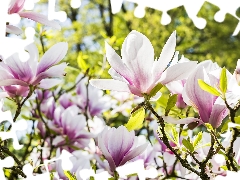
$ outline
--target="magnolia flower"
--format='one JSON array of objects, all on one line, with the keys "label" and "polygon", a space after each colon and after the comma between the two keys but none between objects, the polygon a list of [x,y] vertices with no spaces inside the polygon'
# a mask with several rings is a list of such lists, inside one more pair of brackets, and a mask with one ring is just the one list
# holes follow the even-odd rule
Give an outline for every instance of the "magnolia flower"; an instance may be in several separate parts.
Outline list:
[{"label": "magnolia flower", "polygon": [[132,159],[140,154],[146,149],[148,144],[146,143],[137,147],[136,148],[137,141],[137,137],[135,137],[134,132],[134,131],[129,132],[126,128],[125,126],[121,126],[116,129],[114,127],[109,129],[105,128],[102,133],[98,136],[98,145],[103,154],[108,162],[111,170],[113,173],[116,169],[116,167],[124,165],[126,162]]},{"label": "magnolia flower", "polygon": [[227,116],[228,112],[224,102],[221,98],[213,95],[207,92],[202,89],[201,88],[198,83],[198,79],[202,79],[203,80],[207,83],[214,87],[218,85],[219,81],[216,77],[211,74],[211,72],[215,71],[220,68],[219,67],[216,63],[212,63],[212,61],[208,60],[210,61],[205,61],[200,63],[195,71],[189,76],[187,81],[184,87],[183,99],[188,105],[192,106],[198,111],[200,118],[189,117],[179,120],[177,120],[169,116],[163,116],[163,119],[168,122],[176,124],[187,124],[198,120],[199,124],[205,123],[209,123],[215,128],[219,127],[223,119]]},{"label": "magnolia flower", "polygon": [[[95,88],[90,84],[87,85],[87,78],[84,78],[77,84],[76,89],[77,96],[73,100],[82,110],[84,112],[87,110],[87,113],[89,113],[89,115],[93,117],[99,115],[110,108],[111,107],[110,98],[109,96],[105,95],[103,95],[103,91]],[[76,82],[78,82],[83,76],[83,74],[81,74],[77,77]]]},{"label": "magnolia flower", "polygon": [[146,36],[136,31],[132,31],[126,38],[122,46],[121,54],[122,56],[122,60],[118,55],[107,43],[105,43],[107,60],[111,66],[109,73],[113,79],[96,79],[89,81],[92,85],[98,88],[106,90],[112,90],[132,93],[138,96],[143,96],[143,94],[149,94],[154,87],[159,83],[166,84],[172,81],[179,80],[183,79],[187,77],[191,71],[186,71],[186,69],[192,69],[196,66],[196,62],[187,62],[178,64],[168,67],[174,54],[176,43],[176,35],[175,31],[172,33],[164,47],[158,61],[154,61],[154,51],[151,43]]},{"label": "magnolia flower", "polygon": [[[56,85],[56,83],[60,82],[53,79],[45,79],[48,78],[57,77],[61,77],[65,74],[64,70],[67,65],[66,63],[62,63],[58,65],[55,65],[61,60],[65,57],[68,48],[66,43],[62,42],[58,43],[52,47],[44,54],[38,63],[39,53],[37,47],[33,44],[28,45],[25,49],[29,52],[30,57],[26,62],[21,61],[17,53],[14,54],[0,63],[0,85],[11,97],[11,94],[19,95],[18,91],[22,96],[26,95],[27,90],[30,85],[37,86],[43,88],[50,88]],[[14,92],[15,89],[15,94]]]},{"label": "magnolia flower", "polygon": [[[60,119],[55,119],[52,121],[48,121],[48,127],[53,130],[60,135],[53,140],[53,145],[64,148],[71,152],[74,149],[69,146],[70,145],[79,148],[84,148],[88,145],[90,140],[93,136],[93,134],[89,133],[86,129],[86,121],[85,116],[81,114],[79,116],[79,111],[78,107],[74,106],[71,106],[62,112],[59,118]],[[67,146],[66,143],[66,139],[67,141]]]},{"label": "magnolia flower", "polygon": [[[59,24],[57,22],[53,21],[49,21],[47,17],[44,15],[37,13],[29,11],[23,11],[24,6],[25,2],[25,0],[11,0],[11,1],[8,8],[8,14],[12,14],[17,13],[20,17],[27,18],[40,23],[54,28],[60,30],[61,28]],[[18,28],[12,25],[7,25],[6,27],[6,31],[9,33],[20,34],[22,33],[21,29]]]}]

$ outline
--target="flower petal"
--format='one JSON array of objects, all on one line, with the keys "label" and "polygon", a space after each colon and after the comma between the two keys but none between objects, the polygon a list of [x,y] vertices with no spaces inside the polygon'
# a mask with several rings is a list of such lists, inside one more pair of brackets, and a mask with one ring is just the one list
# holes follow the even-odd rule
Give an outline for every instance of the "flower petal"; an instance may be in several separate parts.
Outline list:
[{"label": "flower petal", "polygon": [[45,89],[49,89],[61,83],[63,81],[60,79],[42,79],[44,80],[40,81],[40,83],[38,87]]},{"label": "flower petal", "polygon": [[[105,41],[106,55],[107,59],[109,63],[113,69],[114,70],[119,74],[122,76],[131,84],[131,75],[128,68],[123,62],[119,56],[111,46],[106,42]],[[110,72],[112,72],[111,70]]]},{"label": "flower petal", "polygon": [[65,74],[64,69],[65,69],[67,65],[66,63],[62,63],[58,65],[56,65],[50,68],[44,72],[41,73],[37,75],[35,79],[31,83],[34,85],[38,84],[42,79],[53,77],[61,77]]},{"label": "flower petal", "polygon": [[[189,62],[181,63],[168,67],[162,74],[160,81],[162,84],[166,84],[173,81],[181,80],[187,78],[190,73],[197,67],[197,61],[191,61]],[[187,68],[187,72],[186,70]]]},{"label": "flower petal", "polygon": [[116,129],[115,128],[113,134],[110,138],[109,136],[108,144],[108,148],[109,152],[114,160],[116,166],[118,166],[124,157],[124,156],[131,148],[133,144],[134,138],[134,131],[128,132],[128,131],[125,126],[121,126]]},{"label": "flower petal", "polygon": [[181,119],[177,119],[170,116],[162,116],[162,118],[163,118],[165,122],[173,124],[188,124],[192,122],[200,122],[202,124],[201,120],[197,118],[191,117],[189,117]]},{"label": "flower petal", "polygon": [[189,99],[189,100],[194,107],[198,109],[201,119],[205,122],[209,122],[210,115],[212,110],[212,108],[214,101],[215,96],[201,89],[198,83],[198,79],[202,79],[205,81],[209,80],[207,73],[204,67],[206,66],[204,65],[211,66],[212,61],[211,63],[210,61],[206,63],[200,63],[195,71],[189,76],[187,81],[184,87],[185,93],[183,96],[185,103],[185,94]]},{"label": "flower petal", "polygon": [[15,34],[18,35],[22,33],[23,31],[19,28],[15,26],[11,25],[7,25],[6,28],[6,32],[9,33]]},{"label": "flower petal", "polygon": [[60,61],[64,58],[67,52],[68,48],[68,44],[65,42],[60,42],[62,43],[58,43],[53,46],[45,53],[41,59],[37,69],[37,75],[45,71],[53,65],[57,64]]},{"label": "flower petal", "polygon": [[99,89],[107,90],[111,90],[125,92],[129,92],[129,93],[131,92],[127,84],[121,81],[110,79],[92,79],[91,81],[90,79],[90,84],[95,87]]},{"label": "flower petal", "polygon": [[120,166],[123,165],[128,161],[134,158],[139,155],[143,152],[144,152],[148,145],[148,143],[146,143],[142,145],[135,148],[127,153],[124,157],[120,164]]},{"label": "flower petal", "polygon": [[30,19],[36,22],[38,22],[44,25],[45,25],[49,26],[58,30],[61,30],[61,26],[55,21],[49,21],[47,16],[37,13],[33,12],[19,12],[18,15],[19,13],[20,17],[22,17]]},{"label": "flower petal", "polygon": [[225,104],[224,105],[224,101],[219,97],[218,97],[213,106],[211,114],[209,121],[209,122],[214,128],[218,128],[221,124],[223,119],[228,115],[228,111]]},{"label": "flower petal", "polygon": [[136,31],[131,31],[124,41],[122,46],[122,50],[121,52],[123,61],[131,72],[132,78],[132,82],[136,88],[139,88],[141,92],[147,92],[147,91],[149,87],[152,83],[152,74],[151,72],[154,60],[154,51],[151,43],[146,36]]},{"label": "flower petal", "polygon": [[12,0],[9,5],[8,13],[10,14],[17,13],[22,10],[24,6],[25,0]]},{"label": "flower petal", "polygon": [[167,66],[173,57],[176,45],[176,31],[174,31],[170,36],[163,48],[162,53],[161,51],[160,58],[155,63],[155,65],[152,72],[155,78],[155,81],[157,81],[162,73],[167,67]]},{"label": "flower petal", "polygon": [[184,85],[183,86],[183,82],[179,80],[180,81],[171,81],[171,82],[166,84],[166,86],[169,90],[171,93],[176,94],[182,94]]},{"label": "flower petal", "polygon": [[17,79],[7,79],[5,80],[0,80],[0,86],[4,86],[15,85],[27,86],[29,85],[25,82]]},{"label": "flower petal", "polygon": [[35,44],[33,43],[32,43],[25,47],[25,50],[28,51],[30,57],[29,58],[26,62],[27,62],[31,70],[33,75],[37,74],[36,73],[37,68],[38,64],[39,56],[39,52]]},{"label": "flower petal", "polygon": [[27,61],[26,62],[22,62],[19,58],[18,54],[16,53],[13,54],[13,55],[6,59],[6,63],[12,74],[15,78],[20,79],[23,81],[28,82],[30,82],[33,76],[33,74],[31,69]]},{"label": "flower petal", "polygon": [[105,136],[108,135],[107,131],[108,131],[106,127],[98,138],[98,145],[103,154],[107,160],[111,169],[111,170],[113,173],[116,168],[116,166],[112,157],[108,151],[106,145],[106,143],[104,142],[108,137]]}]

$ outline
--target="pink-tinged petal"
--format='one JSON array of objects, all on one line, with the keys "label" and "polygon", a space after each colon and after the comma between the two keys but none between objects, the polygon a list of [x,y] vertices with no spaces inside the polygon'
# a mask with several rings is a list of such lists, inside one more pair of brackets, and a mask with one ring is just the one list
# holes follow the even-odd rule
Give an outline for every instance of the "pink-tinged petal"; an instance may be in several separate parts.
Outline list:
[{"label": "pink-tinged petal", "polygon": [[112,68],[110,68],[108,72],[111,76],[113,79],[118,80],[124,82],[126,82],[128,85],[129,82],[122,76]]},{"label": "pink-tinged petal", "polygon": [[198,109],[201,119],[205,122],[209,122],[210,115],[212,110],[213,102],[215,96],[214,96],[207,92],[201,89],[198,83],[198,79],[208,80],[206,78],[208,77],[206,72],[203,66],[205,63],[204,64],[200,63],[196,70],[189,76],[184,88],[186,90],[186,94],[193,106]]},{"label": "pink-tinged petal", "polygon": [[167,166],[172,166],[174,163],[176,159],[175,155],[171,154],[167,152],[164,152],[163,155],[164,162],[165,162]]},{"label": "pink-tinged petal", "polygon": [[140,90],[141,89],[139,89],[134,86],[128,85],[129,88],[132,94],[136,95],[140,97],[142,97],[143,96]]},{"label": "pink-tinged petal", "polygon": [[166,84],[166,86],[169,90],[171,93],[176,94],[182,94],[183,88],[184,87],[182,82],[180,80],[178,81],[173,81],[169,83]]},{"label": "pink-tinged petal", "polygon": [[152,74],[151,72],[154,60],[154,51],[151,43],[146,36],[136,31],[131,31],[124,41],[122,48],[121,55],[122,53],[122,59],[125,64],[131,72],[132,77],[132,82],[136,88],[138,88],[143,92],[147,92],[148,89],[152,82]]},{"label": "pink-tinged petal", "polygon": [[68,44],[64,42],[60,42],[62,43],[58,43],[51,47],[42,57],[39,64],[38,65],[37,71],[37,75],[45,71],[51,67],[51,66],[56,64],[64,58],[67,52],[68,48]]},{"label": "pink-tinged petal", "polygon": [[0,99],[7,97],[9,97],[9,94],[6,92],[0,92]]},{"label": "pink-tinged petal", "polygon": [[0,81],[8,79],[14,79],[14,78],[10,73],[6,71],[8,68],[6,65],[6,69],[4,69],[5,65],[4,67],[5,64],[1,62],[0,63]]},{"label": "pink-tinged petal", "polygon": [[[98,138],[98,145],[104,156],[108,162],[112,172],[114,172],[114,171],[116,168],[116,166],[112,157],[108,151],[105,145],[103,137],[101,137],[101,134]],[[105,132],[107,129],[104,129]]]},{"label": "pink-tinged petal", "polygon": [[200,119],[192,117],[189,117],[181,119],[177,119],[170,116],[162,116],[162,118],[163,118],[165,122],[173,124],[188,124],[192,122],[200,122],[198,123],[202,124],[202,121]]},{"label": "pink-tinged petal", "polygon": [[38,86],[39,87],[45,89],[49,89],[61,83],[63,81],[60,79],[43,79]]},{"label": "pink-tinged petal", "polygon": [[0,86],[5,86],[16,85],[27,86],[29,85],[25,82],[17,79],[7,79],[5,80],[0,80]]},{"label": "pink-tinged petal", "polygon": [[8,13],[10,14],[17,13],[22,10],[24,6],[25,0],[11,0],[10,5],[9,3]]},{"label": "pink-tinged petal", "polygon": [[139,155],[143,152],[144,152],[148,145],[148,143],[146,143],[142,145],[135,148],[127,153],[123,159],[120,164],[120,166],[123,165],[128,161],[134,158]]},{"label": "pink-tinged petal", "polygon": [[15,78],[20,79],[26,82],[30,82],[33,76],[32,70],[27,62],[22,62],[19,58],[18,54],[17,53],[13,54],[13,55],[6,59],[6,63],[8,66],[8,67]]},{"label": "pink-tinged petal", "polygon": [[162,74],[160,81],[162,84],[166,84],[173,81],[181,80],[187,78],[192,71],[196,69],[197,65],[197,62],[195,61],[191,61],[189,62],[181,63],[168,67]]},{"label": "pink-tinged petal", "polygon": [[62,64],[56,65],[50,68],[44,72],[41,73],[36,76],[36,77],[31,83],[34,85],[38,84],[41,80],[46,78],[55,77],[55,78],[59,77],[59,78],[65,75],[64,69],[66,68],[67,64],[65,63],[60,63]]},{"label": "pink-tinged petal", "polygon": [[57,137],[53,139],[52,145],[57,145],[63,142],[65,142],[65,139],[61,136],[57,136]]},{"label": "pink-tinged petal", "polygon": [[123,62],[120,57],[110,45],[106,42],[105,41],[106,55],[107,59],[112,68],[120,75],[124,77],[130,84],[131,82],[131,75],[128,68]]},{"label": "pink-tinged petal", "polygon": [[130,88],[129,90],[128,84],[125,83],[121,81],[110,79],[92,79],[91,81],[90,79],[90,84],[95,87],[99,89],[107,90],[111,90],[125,92],[129,92],[130,94]]},{"label": "pink-tinged petal", "polygon": [[209,121],[209,122],[214,128],[218,128],[221,124],[223,119],[228,115],[228,111],[225,104],[224,104],[223,100],[219,97],[218,98],[215,102],[212,109],[211,115]]},{"label": "pink-tinged petal", "polygon": [[18,35],[22,33],[22,30],[19,28],[15,26],[11,25],[7,25],[6,28],[6,32],[9,33],[10,33]]},{"label": "pink-tinged petal", "polygon": [[5,91],[11,96],[20,96],[25,97],[27,96],[29,91],[29,87],[17,85],[13,85],[9,86],[5,86],[3,87],[4,91]]},{"label": "pink-tinged petal", "polygon": [[22,17],[30,19],[36,22],[38,22],[44,25],[46,25],[50,27],[54,28],[58,30],[61,30],[61,26],[57,22],[52,20],[53,21],[49,21],[47,16],[37,13],[33,12],[19,12],[18,15],[19,13],[20,17]]},{"label": "pink-tinged petal", "polygon": [[39,56],[39,52],[35,44],[33,43],[29,44],[29,45],[25,47],[25,50],[29,53],[29,57],[30,56],[28,60],[26,61],[31,69],[33,75],[36,75],[36,72],[38,64]]},{"label": "pink-tinged petal", "polygon": [[162,73],[167,67],[173,57],[175,51],[176,43],[176,31],[174,31],[169,38],[163,48],[162,52],[161,52],[159,60],[155,62],[155,66],[153,68],[152,72],[155,78],[155,81],[158,81]]},{"label": "pink-tinged petal", "polygon": [[114,129],[114,135],[110,137],[109,136],[108,144],[108,148],[109,152],[111,155],[114,161],[116,166],[118,166],[126,153],[130,150],[133,144],[134,138],[134,133],[133,131],[129,132],[128,131],[125,126],[121,126],[116,129]]}]

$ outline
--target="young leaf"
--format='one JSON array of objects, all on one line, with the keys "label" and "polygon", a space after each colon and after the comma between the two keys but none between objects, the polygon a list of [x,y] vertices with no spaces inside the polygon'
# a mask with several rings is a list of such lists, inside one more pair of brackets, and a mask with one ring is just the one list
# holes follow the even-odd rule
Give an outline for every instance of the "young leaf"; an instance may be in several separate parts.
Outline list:
[{"label": "young leaf", "polygon": [[79,52],[77,59],[77,61],[79,68],[83,70],[87,70],[89,66],[87,64],[84,59],[84,56],[82,52]]},{"label": "young leaf", "polygon": [[128,122],[125,126],[129,131],[136,130],[136,129],[140,129],[142,127],[143,121],[145,117],[145,111],[143,107],[140,108],[133,113],[132,114]]},{"label": "young leaf", "polygon": [[220,89],[224,94],[226,92],[227,88],[227,79],[226,72],[226,68],[224,68],[226,67],[222,68],[220,79]]},{"label": "young leaf", "polygon": [[221,129],[221,133],[223,133],[228,130],[228,123],[232,121],[229,120],[229,118],[223,125]]},{"label": "young leaf", "polygon": [[226,165],[223,165],[219,167],[226,171],[228,170],[227,166]]},{"label": "young leaf", "polygon": [[227,90],[227,79],[226,72],[226,68],[224,68],[226,67],[222,68],[220,79],[220,89],[223,94],[225,94]]},{"label": "young leaf", "polygon": [[149,96],[152,97],[156,95],[157,93],[163,86],[161,83],[158,83],[150,92]]},{"label": "young leaf", "polygon": [[64,171],[65,176],[70,180],[77,180],[76,176],[71,174],[71,172],[69,171]]},{"label": "young leaf", "polygon": [[194,150],[194,148],[190,141],[186,139],[183,139],[182,142],[185,147],[191,152],[195,151]]},{"label": "young leaf", "polygon": [[203,80],[199,79],[198,78],[198,83],[202,90],[203,89],[205,91],[210,93],[211,94],[215,95],[216,96],[220,96],[221,95],[219,91],[218,93],[218,90],[204,82]]},{"label": "young leaf", "polygon": [[171,110],[171,107],[172,109],[175,105],[177,101],[177,94],[173,94],[173,95],[169,97],[167,104],[167,106],[165,111],[167,112]]},{"label": "young leaf", "polygon": [[179,135],[175,127],[173,127],[172,130],[173,137],[176,144],[178,145],[179,143]]},{"label": "young leaf", "polygon": [[199,132],[196,137],[193,143],[193,146],[194,148],[199,144],[202,139],[202,132]]},{"label": "young leaf", "polygon": [[205,126],[209,132],[213,131],[213,128],[211,124],[207,123],[205,123]]}]

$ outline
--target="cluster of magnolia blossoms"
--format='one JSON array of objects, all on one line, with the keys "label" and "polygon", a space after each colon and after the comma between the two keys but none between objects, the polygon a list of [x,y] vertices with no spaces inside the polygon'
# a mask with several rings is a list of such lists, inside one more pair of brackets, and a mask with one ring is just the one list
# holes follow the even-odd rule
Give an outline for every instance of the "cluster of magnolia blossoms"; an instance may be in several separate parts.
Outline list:
[{"label": "cluster of magnolia blossoms", "polygon": [[[239,118],[235,117],[239,108],[240,91],[239,82],[240,66],[238,62],[234,75],[209,60],[199,63],[189,60],[183,56],[179,60],[179,54],[175,51],[176,45],[176,32],[173,32],[167,41],[158,60],[154,60],[154,51],[151,43],[145,35],[133,30],[126,38],[122,46],[121,54],[122,58],[106,43],[106,57],[111,66],[109,73],[113,79],[89,79],[87,75],[80,74],[76,79],[74,86],[63,90],[60,85],[67,63],[59,63],[65,56],[68,50],[67,43],[58,43],[45,52],[39,62],[39,52],[35,45],[31,44],[25,48],[30,54],[29,60],[23,61],[15,54],[0,62],[0,98],[8,98],[15,102],[18,106],[15,114],[14,121],[20,116],[22,106],[28,100],[28,112],[22,112],[23,117],[27,118],[38,130],[39,136],[35,137],[36,130],[29,135],[39,144],[30,151],[30,145],[26,145],[26,154],[23,160],[24,164],[28,153],[32,160],[31,164],[37,169],[34,173],[47,171],[38,167],[43,161],[54,157],[59,158],[65,149],[73,156],[68,159],[72,162],[72,168],[67,172],[61,165],[61,160],[56,161],[55,165],[49,165],[49,169],[53,174],[54,179],[67,179],[71,176],[76,179],[87,179],[85,170],[93,170],[92,178],[107,171],[107,175],[103,179],[109,177],[129,179],[137,179],[136,173],[140,176],[146,171],[145,178],[166,178],[207,179],[217,177],[229,177],[229,171],[238,171],[240,161],[239,140]],[[48,21],[45,16],[32,12],[23,11],[25,0],[12,0],[9,6],[8,14],[16,13],[23,17],[57,28],[58,24]],[[132,176],[122,175],[119,169],[134,162],[141,162],[142,167],[131,172]],[[156,101],[161,103],[164,92],[159,90],[164,86],[171,92],[164,107],[158,107]],[[21,33],[16,27],[7,24],[7,33]],[[114,122],[117,115],[121,115],[122,120],[120,125]],[[112,91],[105,94],[97,88]],[[224,119],[229,113],[229,121],[222,123]],[[124,120],[130,116],[132,116],[126,126]],[[148,170],[155,169],[154,173],[146,175]],[[0,113],[0,121],[3,113],[1,106]],[[60,86],[53,90],[56,85]],[[200,131],[205,128],[205,132]],[[2,150],[2,141],[0,145]]]},{"label": "cluster of magnolia blossoms", "polygon": [[[132,31],[127,37],[124,42],[121,51],[122,55],[122,59],[118,56],[112,48],[106,43],[106,52],[108,60],[111,66],[109,73],[113,79],[95,79],[90,81],[92,85],[100,89],[120,91],[132,93],[138,96],[143,96],[150,95],[150,93],[157,84],[160,83],[167,86],[171,92],[178,95],[177,107],[184,108],[187,104],[194,107],[198,111],[200,118],[189,117],[178,120],[170,116],[162,116],[166,122],[177,124],[184,124],[194,122],[200,122],[197,124],[209,123],[215,128],[219,127],[222,121],[228,114],[227,108],[222,98],[213,95],[203,90],[198,83],[198,79],[201,79],[213,86],[217,86],[219,83],[219,79],[216,74],[221,68],[215,63],[209,60],[198,64],[194,61],[190,61],[183,57],[178,62],[178,52],[175,53],[176,39],[176,32],[172,33],[164,47],[158,61],[154,61],[154,54],[152,45],[146,37],[137,31]],[[160,94],[158,92],[156,99],[158,99]],[[186,69],[190,69],[187,72]]]},{"label": "cluster of magnolia blossoms", "polygon": [[[212,134],[208,142],[211,142],[210,148],[208,153],[200,153],[197,147],[198,158],[193,154],[189,153],[187,156],[191,158],[195,164],[198,164],[200,170],[194,172],[202,178],[215,177],[210,173],[223,175],[224,167],[229,170],[234,169],[236,172],[237,166],[233,161],[235,160],[221,160],[220,164],[213,159],[222,155],[216,154],[215,150],[222,149],[228,154],[233,151],[233,146],[236,136],[231,141],[231,145],[223,147],[213,130],[219,127],[222,123],[223,119],[227,116],[230,110],[230,118],[234,127],[238,126],[235,120],[235,115],[239,107],[239,91],[238,80],[239,72],[237,67],[233,75],[224,69],[220,68],[217,64],[209,60],[199,63],[190,61],[183,57],[178,62],[178,54],[175,50],[176,40],[176,36],[175,32],[170,36],[162,51],[158,61],[154,61],[154,55],[152,45],[146,37],[137,31],[132,31],[127,37],[123,43],[121,52],[122,60],[110,46],[106,42],[106,51],[107,59],[111,67],[109,73],[113,79],[96,79],[89,81],[92,85],[98,88],[106,90],[111,90],[123,92],[128,92],[145,98],[146,109],[150,110],[161,122],[161,118],[166,122],[172,124],[191,124],[193,128],[202,125],[206,125]],[[157,100],[161,94],[154,91],[159,84],[166,86],[172,93],[177,94],[176,106],[182,109],[188,105],[193,107],[195,112],[200,116],[177,118],[166,113],[161,116],[155,115],[156,112],[151,108],[147,107],[149,98]],[[192,144],[186,145],[192,141],[185,139],[184,144],[178,144],[178,146],[185,146],[191,152],[195,150]],[[208,159],[212,163],[214,171],[209,168],[209,172],[204,172]],[[167,138],[164,127],[160,127],[159,133]],[[165,142],[161,144],[168,143],[167,147],[172,146],[171,141]],[[230,132],[239,133],[236,128]],[[192,170],[186,165],[182,164],[186,169]],[[107,157],[108,162],[111,164],[111,159]],[[200,86],[199,80],[205,84]],[[176,156],[177,152],[171,149]],[[220,147],[215,147],[217,142]],[[190,163],[188,160],[184,162]],[[206,163],[204,158],[207,158]],[[209,129],[209,123],[211,128]]]}]

